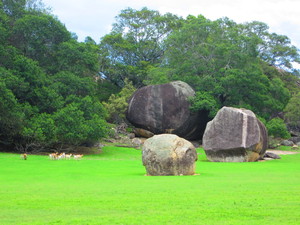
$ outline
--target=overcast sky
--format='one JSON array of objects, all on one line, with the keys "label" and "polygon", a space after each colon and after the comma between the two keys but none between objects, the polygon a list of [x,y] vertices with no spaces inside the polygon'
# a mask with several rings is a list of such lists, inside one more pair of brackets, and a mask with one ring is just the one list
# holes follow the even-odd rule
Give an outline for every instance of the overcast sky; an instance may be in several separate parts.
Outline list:
[{"label": "overcast sky", "polygon": [[75,0],[42,0],[46,5],[52,8],[53,14],[57,16],[61,22],[65,24],[68,30],[77,34],[80,41],[84,40],[86,36],[90,36],[98,43],[101,37],[110,32],[111,26],[115,21],[115,17],[119,14],[121,10],[130,7],[139,10],[144,6],[154,10],[158,10],[163,14],[168,12],[185,17],[188,15],[192,15],[196,16],[202,14],[207,18],[213,20],[223,17],[228,17],[238,23],[246,22],[250,22],[255,20],[263,22],[269,25],[271,32],[287,35],[291,39],[293,44],[300,48],[300,0]]},{"label": "overcast sky", "polygon": [[130,7],[139,10],[144,6],[154,10],[159,10],[162,14],[169,12],[184,17],[188,15],[192,15],[196,16],[202,14],[207,18],[213,20],[224,17],[227,17],[239,23],[255,21],[253,20],[264,22],[269,25],[270,31],[279,34],[287,35],[295,46],[300,49],[300,0],[75,0],[42,0],[46,5],[52,8],[52,13],[58,17],[61,22],[65,24],[69,31],[76,33],[79,37],[79,41],[83,41],[86,36],[91,36],[98,44],[101,37],[110,32],[111,26],[115,21],[115,17],[119,14],[121,10]]}]

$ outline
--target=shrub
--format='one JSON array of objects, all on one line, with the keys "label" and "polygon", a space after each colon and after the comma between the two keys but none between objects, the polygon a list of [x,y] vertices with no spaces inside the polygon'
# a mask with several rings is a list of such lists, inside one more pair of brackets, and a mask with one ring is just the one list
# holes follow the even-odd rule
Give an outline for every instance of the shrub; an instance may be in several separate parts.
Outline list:
[{"label": "shrub", "polygon": [[274,118],[268,122],[267,123],[266,125],[269,135],[274,137],[289,138],[290,138],[290,135],[287,129],[286,125],[282,119],[278,118]]},{"label": "shrub", "polygon": [[195,112],[199,110],[205,110],[209,111],[209,115],[212,119],[216,115],[218,111],[221,107],[211,94],[207,92],[198,91],[194,97],[190,98],[191,105],[190,109]]},{"label": "shrub", "polygon": [[107,102],[103,102],[103,104],[109,114],[108,119],[109,122],[121,124],[125,119],[125,112],[128,106],[128,101],[132,95],[136,90],[133,85],[131,81],[130,83],[126,78],[125,83],[125,85],[119,94],[112,94]]},{"label": "shrub", "polygon": [[289,125],[296,126],[300,126],[300,113],[299,109],[300,105],[300,92],[296,95],[295,95],[292,97],[284,110],[285,114],[285,116],[284,116],[288,124]]},{"label": "shrub", "polygon": [[57,137],[59,142],[65,144],[79,145],[85,142],[94,142],[105,136],[108,131],[108,126],[106,122],[103,118],[104,113],[105,115],[104,109],[101,104],[96,102],[92,102],[92,100],[89,96],[82,99],[78,99],[78,102],[74,102],[66,106],[54,114],[54,120],[57,127]]}]

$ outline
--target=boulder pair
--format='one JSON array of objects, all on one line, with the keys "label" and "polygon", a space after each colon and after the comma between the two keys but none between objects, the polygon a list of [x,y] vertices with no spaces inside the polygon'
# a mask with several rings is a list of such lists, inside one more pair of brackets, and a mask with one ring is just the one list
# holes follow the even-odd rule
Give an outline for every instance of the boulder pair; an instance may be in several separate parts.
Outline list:
[{"label": "boulder pair", "polygon": [[[252,111],[244,109],[240,109],[229,107],[223,107],[217,114],[215,118],[207,124],[203,138],[203,146],[208,160],[215,162],[251,162],[256,161],[264,156],[266,150],[268,145],[268,137],[266,128],[256,117]],[[195,161],[197,161],[197,153],[192,143],[184,139],[172,134],[156,135],[146,141],[143,147],[142,159],[148,175],[191,175],[195,174]]]}]

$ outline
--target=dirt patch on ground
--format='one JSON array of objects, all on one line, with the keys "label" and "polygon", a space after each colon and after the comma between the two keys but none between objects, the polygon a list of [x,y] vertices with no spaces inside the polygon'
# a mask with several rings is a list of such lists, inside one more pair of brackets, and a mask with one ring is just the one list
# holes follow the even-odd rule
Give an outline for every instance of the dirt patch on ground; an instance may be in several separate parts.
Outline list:
[{"label": "dirt patch on ground", "polygon": [[269,152],[274,153],[278,155],[288,155],[293,154],[297,154],[300,152],[289,151],[275,150],[268,150],[265,152]]}]

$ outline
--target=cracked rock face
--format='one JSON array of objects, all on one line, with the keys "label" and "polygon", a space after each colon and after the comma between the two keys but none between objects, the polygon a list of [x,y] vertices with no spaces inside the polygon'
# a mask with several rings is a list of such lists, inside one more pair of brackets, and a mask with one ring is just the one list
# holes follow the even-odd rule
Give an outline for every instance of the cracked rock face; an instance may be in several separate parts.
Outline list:
[{"label": "cracked rock face", "polygon": [[146,86],[137,90],[130,99],[126,115],[127,120],[137,128],[141,128],[156,134],[168,133],[175,134],[186,139],[191,140],[202,139],[206,124],[209,120],[208,116],[208,112],[204,111],[200,112],[190,112],[190,103],[189,98],[195,95],[194,91],[188,84],[181,81],[175,81],[166,84]]},{"label": "cracked rock face", "polygon": [[268,137],[266,128],[256,117],[252,111],[244,109],[240,109],[229,107],[223,107],[217,114],[215,118],[208,123],[203,138],[203,146],[208,160],[216,162],[247,162],[256,161],[261,157],[263,157],[268,145]]},{"label": "cracked rock face", "polygon": [[191,175],[195,174],[195,161],[197,161],[197,154],[194,145],[188,141],[175,135],[171,134],[162,134],[160,135],[156,135],[146,140],[143,146],[142,156],[142,160],[147,172],[147,175],[156,176],[181,175]]}]

